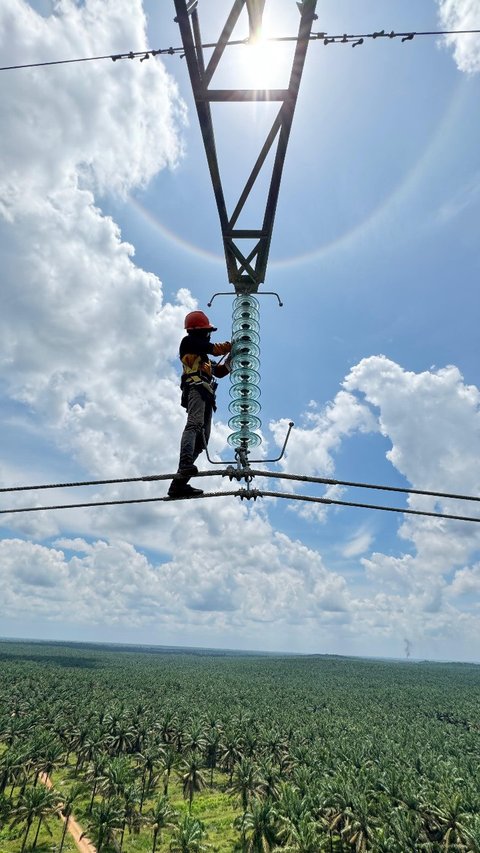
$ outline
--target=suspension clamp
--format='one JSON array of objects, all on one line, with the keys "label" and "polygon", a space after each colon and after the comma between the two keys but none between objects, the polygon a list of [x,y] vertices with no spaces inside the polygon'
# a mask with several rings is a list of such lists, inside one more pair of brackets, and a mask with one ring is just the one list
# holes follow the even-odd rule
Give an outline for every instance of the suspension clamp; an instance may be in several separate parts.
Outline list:
[{"label": "suspension clamp", "polygon": [[257,490],[252,490],[248,488],[239,490],[239,495],[242,501],[247,500],[253,499],[255,503],[257,497],[261,497],[263,495]]}]

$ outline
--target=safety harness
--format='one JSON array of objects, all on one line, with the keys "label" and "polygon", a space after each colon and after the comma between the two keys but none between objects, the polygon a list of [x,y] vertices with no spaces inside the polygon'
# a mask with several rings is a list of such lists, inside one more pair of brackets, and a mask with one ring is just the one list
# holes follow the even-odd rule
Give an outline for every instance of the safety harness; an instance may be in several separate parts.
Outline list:
[{"label": "safety harness", "polygon": [[190,388],[195,387],[199,390],[205,390],[208,394],[208,402],[211,402],[214,410],[216,410],[215,399],[216,390],[218,386],[218,382],[213,377],[213,376],[202,370],[183,372],[181,379],[180,386],[182,394],[181,399],[181,406],[186,409],[188,408],[188,395]]}]

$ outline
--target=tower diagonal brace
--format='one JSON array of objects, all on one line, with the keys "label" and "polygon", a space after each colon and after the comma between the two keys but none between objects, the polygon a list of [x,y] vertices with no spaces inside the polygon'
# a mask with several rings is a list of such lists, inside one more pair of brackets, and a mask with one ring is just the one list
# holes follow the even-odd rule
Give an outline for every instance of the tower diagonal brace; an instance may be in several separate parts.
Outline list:
[{"label": "tower diagonal brace", "polygon": [[[255,293],[265,278],[284,161],[313,21],[317,0],[304,0],[299,4],[300,22],[289,83],[286,89],[215,89],[210,86],[212,78],[221,61],[233,30],[248,0],[235,0],[209,62],[205,62],[197,4],[189,5],[187,0],[174,0],[176,12],[204,145],[221,227],[228,277],[237,293]],[[279,102],[279,109],[252,170],[241,192],[231,218],[228,214],[218,163],[210,103],[247,102]],[[269,152],[276,143],[276,147],[265,209],[256,227],[237,229],[235,225],[248,199]],[[245,239],[250,241],[249,250],[245,251]],[[252,239],[256,242],[252,251],[251,246]]]}]

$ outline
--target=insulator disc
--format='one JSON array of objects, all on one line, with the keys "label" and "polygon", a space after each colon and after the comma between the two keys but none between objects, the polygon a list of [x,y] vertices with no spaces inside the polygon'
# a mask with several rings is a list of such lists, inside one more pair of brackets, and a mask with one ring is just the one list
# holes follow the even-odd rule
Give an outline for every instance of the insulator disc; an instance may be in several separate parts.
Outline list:
[{"label": "insulator disc", "polygon": [[239,341],[234,338],[232,348],[232,359],[237,361],[241,359],[244,354],[250,354],[258,358],[260,354],[260,349],[256,343],[250,342],[244,341],[246,340]]},{"label": "insulator disc", "polygon": [[258,371],[260,364],[259,359],[253,355],[247,354],[242,354],[242,355],[233,359],[232,362],[233,371],[244,370],[254,370]]},{"label": "insulator disc", "polygon": [[246,344],[251,343],[259,346],[260,341],[259,328],[258,324],[254,325],[251,325],[247,328],[242,326],[242,328],[238,330],[234,326],[232,334],[232,343],[234,344],[237,342]]},{"label": "insulator disc", "polygon": [[263,439],[258,434],[250,432],[237,431],[228,436],[227,440],[230,445],[236,448],[243,445],[247,445],[249,447],[256,447],[260,445]]},{"label": "insulator disc", "polygon": [[248,328],[250,326],[254,325],[258,328],[260,324],[260,315],[255,311],[236,311],[232,318],[232,322],[235,328],[240,329]]},{"label": "insulator disc", "polygon": [[261,428],[261,421],[259,417],[245,413],[243,414],[238,414],[229,419],[229,426],[233,429],[246,429],[255,430]]},{"label": "insulator disc", "polygon": [[248,400],[258,399],[261,394],[259,386],[249,383],[247,387],[243,383],[239,383],[231,386],[229,391],[230,395],[233,399]]},{"label": "insulator disc", "polygon": [[257,415],[261,410],[261,405],[256,399],[234,399],[229,405],[229,411],[233,414],[249,414]]},{"label": "insulator disc", "polygon": [[234,323],[240,323],[242,322],[247,323],[252,322],[259,323],[259,313],[257,309],[253,307],[249,308],[239,307],[234,310],[232,319]]},{"label": "insulator disc", "polygon": [[231,383],[235,385],[239,383],[249,383],[258,384],[260,380],[260,376],[258,372],[254,369],[249,368],[245,368],[233,366],[233,369],[230,374],[231,378]]},{"label": "insulator disc", "polygon": [[250,308],[255,307],[258,311],[259,305],[258,300],[252,295],[244,295],[236,297],[234,304],[234,310],[240,307],[245,307]]}]

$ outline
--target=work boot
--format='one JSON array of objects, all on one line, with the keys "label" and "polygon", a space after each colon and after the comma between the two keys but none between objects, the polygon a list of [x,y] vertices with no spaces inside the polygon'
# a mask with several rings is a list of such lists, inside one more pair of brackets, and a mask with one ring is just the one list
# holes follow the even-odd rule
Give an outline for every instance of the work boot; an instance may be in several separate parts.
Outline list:
[{"label": "work boot", "polygon": [[185,466],[180,468],[175,476],[175,479],[185,479],[189,478],[198,474],[198,469],[196,465],[192,464],[192,465]]},{"label": "work boot", "polygon": [[168,496],[173,499],[180,498],[199,497],[197,496],[203,495],[203,490],[192,487],[184,481],[180,480],[173,480],[168,490]]}]

